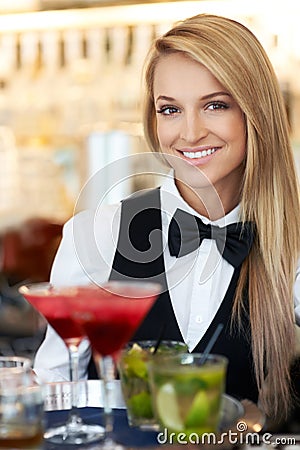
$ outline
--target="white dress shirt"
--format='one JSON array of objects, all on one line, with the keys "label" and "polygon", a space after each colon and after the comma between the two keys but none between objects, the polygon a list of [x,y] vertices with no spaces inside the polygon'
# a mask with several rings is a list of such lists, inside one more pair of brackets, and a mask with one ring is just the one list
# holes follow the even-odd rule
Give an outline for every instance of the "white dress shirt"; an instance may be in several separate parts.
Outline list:
[{"label": "white dress shirt", "polygon": [[[168,287],[173,308],[181,333],[191,352],[205,333],[213,319],[225,295],[234,271],[233,266],[220,256],[214,240],[204,239],[199,248],[190,254],[179,258],[171,256],[167,244],[168,226],[177,207],[198,216],[206,223],[222,226],[239,221],[239,206],[220,219],[212,222],[197,213],[182,199],[176,187],[173,176],[169,174],[160,189],[161,201],[163,254]],[[65,285],[86,284],[92,281],[99,283],[107,280],[110,274],[117,243],[120,221],[121,204],[100,206],[97,211],[85,211],[76,215],[65,224],[62,241],[54,261],[51,274],[51,281],[55,286]],[[53,329],[48,325],[46,336],[36,355],[34,369],[40,381],[45,382],[66,380],[69,378],[68,355],[65,345]],[[80,361],[79,378],[86,378],[88,362],[91,354],[88,341],[84,340],[80,346]],[[298,263],[294,294],[296,322],[300,325],[300,266]]]}]

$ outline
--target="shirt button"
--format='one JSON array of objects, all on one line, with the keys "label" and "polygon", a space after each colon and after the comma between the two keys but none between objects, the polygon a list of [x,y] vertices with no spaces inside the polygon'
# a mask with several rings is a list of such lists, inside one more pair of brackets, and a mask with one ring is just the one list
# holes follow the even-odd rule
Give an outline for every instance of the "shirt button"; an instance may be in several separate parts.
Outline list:
[{"label": "shirt button", "polygon": [[203,321],[203,319],[201,315],[197,315],[195,320],[197,324],[198,323],[202,323]]}]

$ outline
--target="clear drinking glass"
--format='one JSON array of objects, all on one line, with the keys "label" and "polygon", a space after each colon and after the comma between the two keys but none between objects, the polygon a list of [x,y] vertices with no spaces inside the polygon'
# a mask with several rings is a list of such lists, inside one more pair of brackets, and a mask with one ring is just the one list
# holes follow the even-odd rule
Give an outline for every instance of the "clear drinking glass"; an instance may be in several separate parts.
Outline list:
[{"label": "clear drinking glass", "polygon": [[152,358],[148,363],[149,376],[155,415],[162,429],[166,429],[169,435],[178,436],[184,433],[187,439],[192,434],[200,436],[206,433],[217,433],[220,417],[222,396],[224,392],[228,360],[223,356],[210,354],[203,363],[203,354],[184,353],[175,355],[162,355],[156,358]]},{"label": "clear drinking glass", "polygon": [[118,369],[120,377],[122,391],[126,407],[128,421],[129,425],[133,427],[137,426],[143,429],[157,429],[157,422],[154,416],[149,382],[148,367],[147,369],[148,361],[152,358],[158,357],[161,355],[170,355],[180,353],[184,353],[188,351],[186,344],[178,341],[164,340],[160,342],[157,348],[157,341],[151,340],[142,341],[129,342],[121,352],[118,362]]},{"label": "clear drinking glass", "polygon": [[20,287],[19,291],[32,306],[40,313],[44,316],[47,321],[56,331],[63,340],[69,352],[70,370],[70,378],[72,389],[72,405],[69,416],[68,421],[60,426],[46,430],[44,435],[45,439],[53,443],[60,444],[70,444],[81,445],[96,441],[103,438],[104,434],[104,428],[99,425],[89,424],[84,423],[78,412],[78,372],[79,346],[84,337],[82,330],[74,321],[71,316],[71,312],[66,297],[76,295],[78,290],[70,288],[68,290],[57,289],[47,282],[42,282],[25,285]]},{"label": "clear drinking glass", "polygon": [[1,357],[0,358],[0,448],[21,449],[25,448],[38,449],[42,449],[44,417],[44,407],[42,388],[33,382],[30,359],[16,356]]}]

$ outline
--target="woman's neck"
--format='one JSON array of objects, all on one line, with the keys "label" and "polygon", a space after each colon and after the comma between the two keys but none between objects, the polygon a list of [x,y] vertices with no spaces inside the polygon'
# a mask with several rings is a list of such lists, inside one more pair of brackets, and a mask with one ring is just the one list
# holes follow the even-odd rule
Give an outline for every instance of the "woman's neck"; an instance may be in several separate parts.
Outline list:
[{"label": "woman's neck", "polygon": [[223,217],[235,208],[238,204],[240,200],[239,193],[233,196],[231,192],[226,194],[226,192],[218,193],[213,186],[203,188],[195,189],[178,180],[174,180],[180,194],[185,201],[196,211],[201,215],[208,218],[212,221],[214,221]]}]

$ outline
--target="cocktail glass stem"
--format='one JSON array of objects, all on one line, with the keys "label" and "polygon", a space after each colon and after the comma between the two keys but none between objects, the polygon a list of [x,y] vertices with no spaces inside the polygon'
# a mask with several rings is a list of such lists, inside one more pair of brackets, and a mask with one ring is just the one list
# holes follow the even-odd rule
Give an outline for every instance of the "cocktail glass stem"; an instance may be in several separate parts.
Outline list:
[{"label": "cocktail glass stem", "polygon": [[70,434],[76,432],[78,424],[82,424],[82,420],[78,413],[79,386],[78,380],[79,380],[78,372],[79,358],[79,351],[78,346],[73,344],[69,344],[68,347],[70,367],[71,394],[71,409],[68,422],[67,423],[67,429]]},{"label": "cocktail glass stem", "polygon": [[86,425],[78,413],[79,395],[79,378],[78,374],[79,358],[79,350],[78,345],[70,342],[67,346],[69,355],[69,359],[71,396],[71,408],[67,422],[61,428],[47,430],[44,437],[51,442],[59,444],[70,444],[77,445],[89,443],[97,441],[104,437],[104,430],[98,425]]},{"label": "cocktail glass stem", "polygon": [[112,405],[114,400],[115,388],[115,366],[114,361],[112,356],[106,356],[102,357],[97,354],[93,356],[99,369],[99,374],[103,382],[103,406],[104,418],[105,438],[103,444],[99,447],[108,450],[122,450],[124,447],[114,441],[113,436],[113,428],[114,422]]}]

